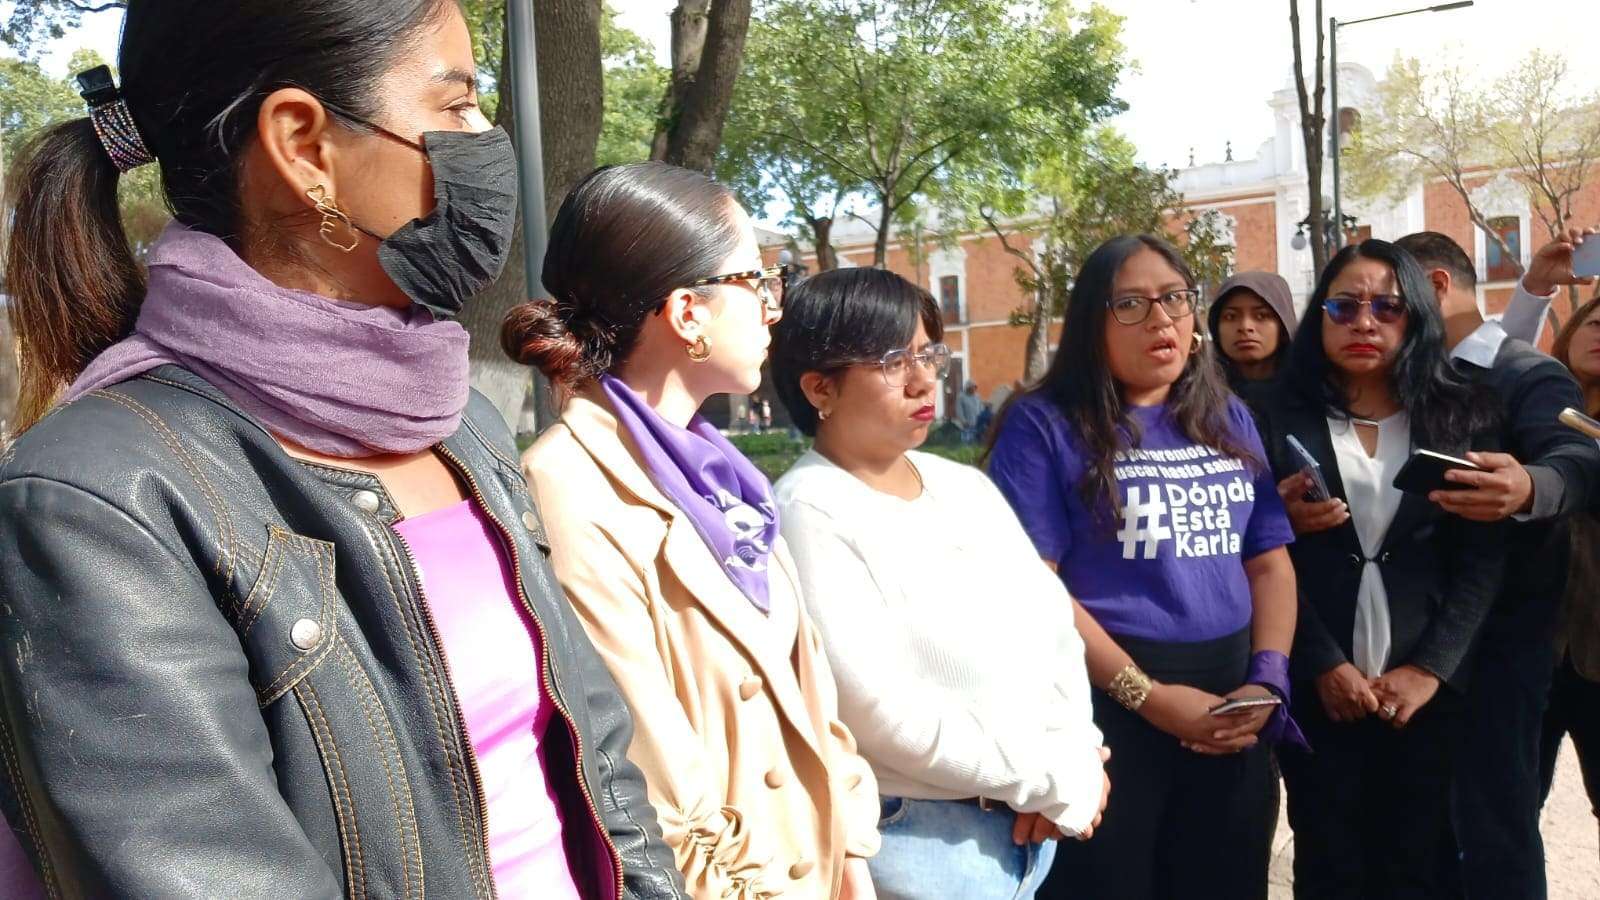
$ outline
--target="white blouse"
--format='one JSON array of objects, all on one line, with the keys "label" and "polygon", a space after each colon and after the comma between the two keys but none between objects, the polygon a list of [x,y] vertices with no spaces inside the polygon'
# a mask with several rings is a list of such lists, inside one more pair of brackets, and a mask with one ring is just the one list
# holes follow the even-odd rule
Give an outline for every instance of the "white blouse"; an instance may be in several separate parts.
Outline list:
[{"label": "white blouse", "polygon": [[1388,596],[1380,571],[1375,563],[1402,498],[1402,492],[1393,486],[1393,480],[1411,453],[1409,416],[1403,410],[1379,421],[1375,454],[1369,457],[1353,422],[1329,417],[1329,432],[1352,519],[1366,561],[1363,567],[1354,617],[1353,664],[1368,677],[1377,677],[1388,670],[1392,636]]},{"label": "white blouse", "polygon": [[923,453],[910,454],[925,487],[920,497],[910,502],[876,491],[812,450],[776,483],[782,531],[798,565],[804,602],[821,634],[839,690],[840,711],[886,795],[923,799],[988,798],[1023,812],[1041,812],[1068,833],[1084,830],[1098,812],[1102,784],[1101,735],[1093,723],[1082,641],[1074,625],[1072,602],[1063,584],[1040,559],[1008,504],[982,471]]}]

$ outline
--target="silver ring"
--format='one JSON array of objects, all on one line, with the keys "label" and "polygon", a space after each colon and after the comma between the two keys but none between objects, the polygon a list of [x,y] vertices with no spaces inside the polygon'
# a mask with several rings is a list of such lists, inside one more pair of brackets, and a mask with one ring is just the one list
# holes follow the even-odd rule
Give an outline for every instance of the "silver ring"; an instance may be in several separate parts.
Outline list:
[{"label": "silver ring", "polygon": [[1385,718],[1392,719],[1396,716],[1398,711],[1396,706],[1392,705],[1385,705],[1381,707],[1381,712],[1384,714]]}]

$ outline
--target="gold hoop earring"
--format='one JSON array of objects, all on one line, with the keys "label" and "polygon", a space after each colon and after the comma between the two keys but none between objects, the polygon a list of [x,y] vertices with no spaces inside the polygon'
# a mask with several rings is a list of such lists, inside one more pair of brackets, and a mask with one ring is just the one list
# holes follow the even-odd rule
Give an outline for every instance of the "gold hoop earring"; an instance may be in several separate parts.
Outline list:
[{"label": "gold hoop earring", "polygon": [[[316,211],[323,215],[318,234],[325,243],[345,253],[350,253],[358,246],[360,237],[351,220],[327,194],[326,188],[320,184],[306,190],[307,195],[314,201]],[[336,231],[341,227],[345,230],[348,240],[348,244],[336,240]]]},{"label": "gold hoop earring", "polygon": [[690,360],[696,363],[703,363],[710,359],[711,353],[711,343],[704,335],[700,335],[687,349],[687,354]]}]

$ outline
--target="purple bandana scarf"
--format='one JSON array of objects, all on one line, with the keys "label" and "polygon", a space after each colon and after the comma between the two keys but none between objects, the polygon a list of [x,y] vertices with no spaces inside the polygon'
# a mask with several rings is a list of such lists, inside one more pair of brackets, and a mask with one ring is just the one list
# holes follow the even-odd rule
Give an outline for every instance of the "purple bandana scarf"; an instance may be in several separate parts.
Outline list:
[{"label": "purple bandana scarf", "polygon": [[362,305],[277,286],[246,264],[221,239],[172,223],[151,250],[149,285],[133,334],[100,354],[65,394],[68,401],[167,364],[177,364],[206,380],[275,434],[316,452],[347,458],[422,451],[455,432],[468,398],[468,335],[458,323],[435,321],[425,310]]},{"label": "purple bandana scarf", "polygon": [[687,516],[736,587],[764,614],[770,612],[768,561],[780,526],[772,485],[762,473],[703,418],[696,415],[686,430],[667,422],[634,391],[614,376],[602,375],[599,381],[618,419],[640,451],[642,463],[659,489]]}]

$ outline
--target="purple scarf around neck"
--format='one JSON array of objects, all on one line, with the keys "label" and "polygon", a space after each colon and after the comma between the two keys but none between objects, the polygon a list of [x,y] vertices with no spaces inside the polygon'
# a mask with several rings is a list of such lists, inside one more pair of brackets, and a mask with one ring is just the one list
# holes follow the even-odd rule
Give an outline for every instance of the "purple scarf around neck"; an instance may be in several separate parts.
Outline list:
[{"label": "purple scarf around neck", "polygon": [[770,612],[768,565],[772,547],[779,530],[778,513],[772,486],[766,477],[706,420],[697,414],[686,429],[667,422],[624,382],[608,374],[599,379],[619,422],[639,449],[644,467],[658,488],[687,516],[735,586],[764,614]]},{"label": "purple scarf around neck", "polygon": [[181,366],[206,380],[273,433],[313,451],[344,458],[420,452],[457,431],[468,397],[468,335],[458,323],[434,320],[426,310],[361,305],[277,286],[246,264],[220,239],[172,222],[150,252],[148,290],[132,335],[107,349],[90,364],[64,396],[66,402],[170,363]]}]

